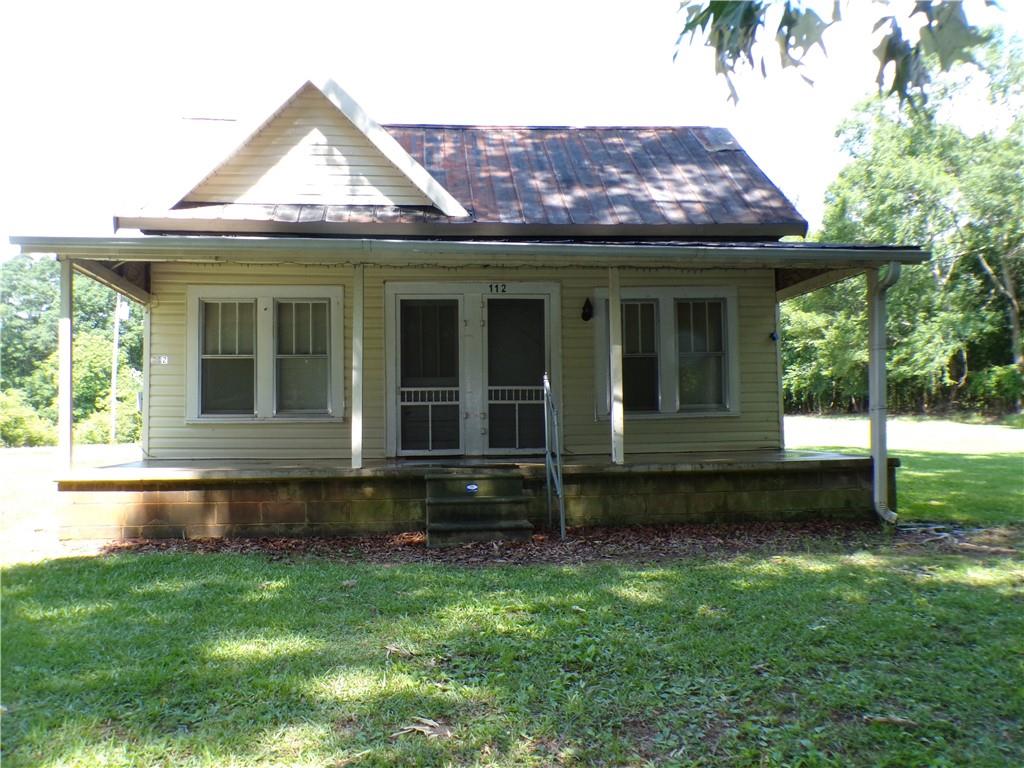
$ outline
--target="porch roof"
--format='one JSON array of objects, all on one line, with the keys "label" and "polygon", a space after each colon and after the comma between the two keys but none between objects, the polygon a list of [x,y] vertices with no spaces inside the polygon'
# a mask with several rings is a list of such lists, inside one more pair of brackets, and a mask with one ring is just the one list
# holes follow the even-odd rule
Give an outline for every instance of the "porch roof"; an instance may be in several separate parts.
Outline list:
[{"label": "porch roof", "polygon": [[70,259],[123,262],[142,261],[374,264],[408,266],[553,266],[706,268],[861,269],[892,263],[918,263],[928,259],[928,252],[920,247],[798,242],[734,242],[675,240],[647,241],[643,240],[475,239],[460,240],[364,238],[195,235],[138,235],[101,237],[14,236],[10,240],[27,253],[55,253]]}]

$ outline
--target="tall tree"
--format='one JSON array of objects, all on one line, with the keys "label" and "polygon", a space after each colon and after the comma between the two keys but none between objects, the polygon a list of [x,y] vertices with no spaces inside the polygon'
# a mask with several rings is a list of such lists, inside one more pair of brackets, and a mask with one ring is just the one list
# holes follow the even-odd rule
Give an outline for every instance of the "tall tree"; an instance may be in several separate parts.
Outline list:
[{"label": "tall tree", "polygon": [[[895,341],[890,376],[895,401],[907,407],[937,405],[976,390],[975,405],[994,405],[1019,399],[1024,371],[1020,312],[1024,271],[1024,112],[1017,105],[1024,100],[1023,56],[1016,44],[998,43],[987,58],[985,80],[999,125],[971,137],[941,117],[966,107],[961,87],[940,87],[929,108],[902,113],[879,101],[868,103],[839,130],[852,161],[830,187],[821,238],[830,241],[921,244],[933,251],[930,262],[908,270],[891,294],[890,330]],[[790,340],[786,386],[792,404],[805,407],[843,407],[863,395],[857,376],[822,352],[831,333],[840,326],[863,332],[850,320],[862,311],[860,292],[838,287],[794,302],[785,309]],[[830,380],[838,395],[822,385]],[[995,383],[972,387],[972,382]]]}]

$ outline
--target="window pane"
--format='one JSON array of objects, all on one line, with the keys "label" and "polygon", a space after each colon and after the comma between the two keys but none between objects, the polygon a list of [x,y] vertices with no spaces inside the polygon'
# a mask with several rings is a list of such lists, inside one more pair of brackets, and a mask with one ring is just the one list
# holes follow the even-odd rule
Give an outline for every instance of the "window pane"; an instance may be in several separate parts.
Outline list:
[{"label": "window pane", "polygon": [[693,326],[692,330],[693,350],[696,353],[702,353],[708,351],[707,340],[707,316],[706,314],[707,302],[699,301],[691,302],[693,309],[692,318]]},{"label": "window pane", "polygon": [[311,350],[312,354],[327,354],[329,333],[328,324],[329,320],[328,305],[324,302],[317,302],[312,304],[312,346]]},{"label": "window pane", "polygon": [[622,306],[623,342],[623,354],[637,354],[640,350],[639,312],[638,305],[632,302],[623,302]]},{"label": "window pane", "polygon": [[681,355],[693,352],[692,302],[685,301],[681,301],[677,303],[677,319],[679,352]]},{"label": "window pane", "polygon": [[253,354],[254,349],[255,329],[255,304],[252,302],[237,303],[238,313],[238,354],[249,355]]},{"label": "window pane", "polygon": [[656,354],[655,305],[653,302],[645,302],[639,306],[640,322],[640,328],[639,341],[640,351],[645,354]]},{"label": "window pane", "polygon": [[724,332],[723,303],[720,301],[709,301],[708,306],[708,348],[710,352],[720,352],[724,351]]},{"label": "window pane", "polygon": [[295,343],[294,354],[310,354],[311,348],[310,341],[311,337],[310,316],[310,304],[307,302],[294,302]]},{"label": "window pane", "polygon": [[220,354],[229,355],[238,354],[237,332],[238,304],[234,302],[221,302],[220,307]]},{"label": "window pane", "polygon": [[695,407],[700,406],[725,407],[724,376],[724,357],[720,355],[692,355],[681,360],[679,373],[680,405],[684,407]]},{"label": "window pane", "polygon": [[290,302],[277,302],[277,354],[286,355],[295,354],[294,337],[295,326],[294,311],[294,304]]},{"label": "window pane", "polygon": [[658,362],[656,357],[652,356],[623,357],[623,395],[624,409],[628,411],[657,411],[659,406],[659,391]]},{"label": "window pane", "polygon": [[202,302],[203,344],[203,354],[220,354],[220,304],[216,302]]},{"label": "window pane", "polygon": [[254,360],[250,358],[216,358],[202,360],[201,381],[201,413],[206,414],[241,414],[250,415],[254,413]]},{"label": "window pane", "polygon": [[277,358],[277,410],[282,413],[304,411],[326,412],[328,408],[328,360],[324,357],[314,357],[295,356]]}]

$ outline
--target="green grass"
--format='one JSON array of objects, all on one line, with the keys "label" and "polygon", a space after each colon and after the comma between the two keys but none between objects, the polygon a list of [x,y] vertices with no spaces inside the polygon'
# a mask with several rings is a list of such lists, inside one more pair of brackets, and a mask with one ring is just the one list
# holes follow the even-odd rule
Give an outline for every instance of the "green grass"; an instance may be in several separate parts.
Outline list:
[{"label": "green grass", "polygon": [[[468,569],[421,566],[385,567],[310,559],[276,562],[254,555],[136,555],[58,560],[10,567],[4,572],[3,630],[4,766],[241,766],[440,765],[1003,766],[1024,764],[1024,702],[1020,693],[1024,655],[1024,565],[1009,558],[970,560],[950,555],[914,557],[883,548],[857,553],[824,552],[714,560],[692,559],[670,564]],[[391,735],[418,716],[442,720],[454,730],[452,739]],[[388,644],[414,655],[386,652]]]},{"label": "green grass", "polygon": [[[897,472],[898,511],[901,522],[927,521],[953,523],[970,526],[1024,526],[1024,455],[1002,453],[984,454],[965,454],[905,451],[890,452],[901,460],[901,467]],[[831,447],[816,449],[849,453],[867,453],[861,450]]]}]

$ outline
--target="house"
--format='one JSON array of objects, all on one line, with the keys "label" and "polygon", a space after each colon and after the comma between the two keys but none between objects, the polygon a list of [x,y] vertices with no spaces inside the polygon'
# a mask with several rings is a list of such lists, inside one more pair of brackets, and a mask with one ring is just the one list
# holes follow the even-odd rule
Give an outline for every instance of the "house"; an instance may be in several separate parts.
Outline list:
[{"label": "house", "polygon": [[[434,541],[528,535],[532,527],[555,524],[552,510],[560,500],[569,525],[871,516],[893,520],[894,467],[885,450],[884,294],[904,265],[927,257],[918,248],[839,246],[781,240],[806,233],[806,222],[724,129],[689,127],[507,127],[440,125],[378,125],[339,85],[306,82],[229,156],[166,206],[115,219],[116,235],[107,238],[15,237],[24,252],[57,254],[62,264],[60,436],[69,468],[60,478],[65,537],[206,536],[275,533],[352,533],[430,528]],[[871,458],[784,450],[777,312],[782,300],[866,271],[870,292],[873,447]],[[89,470],[71,468],[71,270],[90,275],[146,307],[142,463]]]}]

